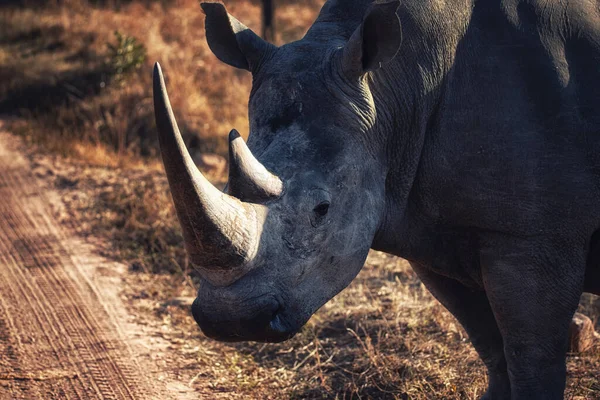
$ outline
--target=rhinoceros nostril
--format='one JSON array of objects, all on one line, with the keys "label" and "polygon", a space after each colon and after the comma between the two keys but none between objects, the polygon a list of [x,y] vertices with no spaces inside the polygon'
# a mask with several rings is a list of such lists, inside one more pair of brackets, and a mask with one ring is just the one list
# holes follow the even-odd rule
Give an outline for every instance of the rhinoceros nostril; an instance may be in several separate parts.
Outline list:
[{"label": "rhinoceros nostril", "polygon": [[273,314],[269,324],[269,328],[274,332],[280,334],[287,334],[290,330],[285,321],[283,317],[282,310],[281,308],[278,308]]},{"label": "rhinoceros nostril", "polygon": [[284,333],[288,331],[287,330],[282,321],[279,315],[275,315],[273,319],[272,319],[270,323],[270,327],[272,331],[280,333]]}]

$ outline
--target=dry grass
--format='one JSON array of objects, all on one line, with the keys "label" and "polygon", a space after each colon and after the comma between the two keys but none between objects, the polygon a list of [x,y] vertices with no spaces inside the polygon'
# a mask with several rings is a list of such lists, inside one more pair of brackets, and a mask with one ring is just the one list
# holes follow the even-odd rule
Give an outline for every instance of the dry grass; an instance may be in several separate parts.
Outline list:
[{"label": "dry grass", "polygon": [[[350,286],[321,309],[294,339],[281,344],[223,344],[207,339],[201,335],[186,306],[181,306],[172,299],[194,297],[194,282],[189,277],[179,229],[168,194],[168,187],[162,173],[141,168],[129,170],[125,175],[120,169],[88,166],[55,158],[48,162],[48,157],[34,156],[35,172],[60,191],[65,207],[58,215],[64,223],[73,224],[80,233],[112,239],[105,255],[130,264],[128,299],[140,322],[152,326],[156,333],[171,343],[165,354],[158,356],[171,377],[187,384],[206,398],[291,399],[354,398],[377,399],[477,399],[487,387],[484,369],[461,326],[426,290],[404,260],[378,252],[372,252],[363,270]],[[600,398],[600,342],[593,350],[569,358],[568,398],[589,399]],[[591,296],[582,299],[582,309],[599,323],[600,307]],[[171,274],[153,274],[165,271]]]},{"label": "dry grass", "polygon": [[[168,186],[158,163],[150,95],[151,63],[160,61],[166,73],[172,101],[186,139],[202,151],[225,153],[224,136],[232,126],[247,131],[246,104],[250,87],[250,75],[221,64],[209,51],[204,38],[203,19],[196,0],[158,1],[96,1],[94,7],[84,0],[66,0],[55,4],[2,9],[0,16],[0,110],[20,115],[11,128],[33,143],[33,161],[37,175],[60,191],[65,207],[56,211],[60,219],[82,234],[110,239],[106,255],[130,264],[128,299],[143,323],[151,325],[172,344],[161,358],[168,374],[196,389],[202,398],[296,399],[347,398],[400,399],[476,399],[485,389],[484,369],[460,325],[427,292],[405,261],[374,251],[363,270],[351,286],[323,307],[292,341],[275,345],[218,343],[202,337],[188,311],[171,300],[194,295],[179,228],[169,196]],[[569,360],[569,398],[600,399],[600,346]],[[144,43],[148,57],[143,67],[117,80],[107,66],[107,43],[113,43],[115,29]],[[278,11],[278,40],[284,42],[300,37],[314,18],[322,0],[282,1]],[[247,0],[227,1],[229,10],[252,28],[259,31],[259,3]],[[598,321],[600,309],[589,297],[581,306]]]},{"label": "dry grass", "polygon": [[[71,160],[77,165],[118,168],[130,178],[123,181],[98,182],[90,175],[88,187],[102,187],[91,208],[86,205],[87,214],[93,213],[93,232],[102,232],[112,238],[124,255],[145,271],[185,271],[185,254],[173,244],[180,244],[180,233],[176,226],[167,188],[160,174],[138,178],[143,170],[160,171],[151,95],[151,73],[153,61],[160,61],[166,74],[172,103],[184,135],[193,152],[214,152],[226,156],[226,135],[233,126],[247,134],[247,104],[251,83],[251,75],[223,64],[210,52],[204,35],[204,18],[197,0],[157,1],[106,1],[66,0],[61,2],[24,0],[13,3],[26,5],[0,8],[0,110],[20,116],[11,126],[12,131],[23,137],[40,152],[58,154]],[[300,39],[315,17],[323,0],[282,1],[277,11],[278,42]],[[141,67],[124,74],[113,72],[109,46],[116,44],[115,31],[126,37],[134,38],[145,47],[147,56]],[[229,11],[256,31],[260,32],[260,5],[258,1],[239,0],[227,2]]]},{"label": "dry grass", "polygon": [[[140,170],[159,170],[151,94],[151,73],[153,61],[160,61],[166,74],[173,104],[184,135],[192,151],[227,153],[225,136],[233,126],[247,133],[247,101],[252,81],[249,72],[236,70],[218,61],[209,50],[204,36],[204,17],[196,0],[160,1],[98,1],[70,0],[57,3],[48,1],[19,1],[26,6],[3,7],[0,14],[0,110],[21,116],[11,127],[12,131],[22,136],[39,151],[60,155],[82,165],[121,168],[131,179],[121,182],[105,182],[103,191],[95,200],[93,212],[100,226],[94,226],[94,232],[103,229],[129,258],[137,258],[136,265],[147,271],[170,271],[185,263],[184,253],[172,245],[180,239],[178,228],[166,226],[174,219],[166,185],[156,186],[156,177],[135,178]],[[316,15],[322,0],[308,0],[295,2],[283,2],[277,11],[278,41],[288,41],[301,37]],[[112,71],[109,44],[115,45],[115,30],[144,44],[147,55],[145,63],[127,74],[117,75]],[[244,0],[227,2],[229,10],[256,31],[260,30],[260,3]],[[100,185],[91,176],[88,184],[92,187]]]},{"label": "dry grass", "polygon": [[[49,6],[3,7],[0,16],[0,109],[27,117],[28,125],[19,133],[51,150],[71,156],[86,157],[73,149],[73,143],[89,143],[106,147],[120,164],[130,157],[151,156],[157,154],[151,97],[151,66],[156,61],[160,61],[166,74],[172,102],[185,138],[194,147],[204,152],[226,153],[225,136],[233,126],[244,133],[248,131],[247,108],[251,79],[249,72],[236,70],[218,61],[209,50],[204,36],[204,17],[196,0],[99,2],[80,0],[61,1],[59,6],[48,0]],[[287,41],[300,38],[314,18],[322,0],[284,2],[278,9],[278,41]],[[108,44],[115,44],[115,31],[138,40],[147,50],[146,61],[140,68],[117,80],[111,70]],[[260,9],[258,1],[228,1],[228,10],[256,31],[260,31]]]}]

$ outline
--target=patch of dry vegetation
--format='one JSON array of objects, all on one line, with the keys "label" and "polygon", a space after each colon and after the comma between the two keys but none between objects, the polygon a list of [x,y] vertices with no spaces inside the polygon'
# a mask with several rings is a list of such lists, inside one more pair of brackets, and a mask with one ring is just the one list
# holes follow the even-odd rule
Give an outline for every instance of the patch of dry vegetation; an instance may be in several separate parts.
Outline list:
[{"label": "patch of dry vegetation", "polygon": [[[84,159],[93,158],[88,143],[114,154],[113,161],[106,158],[97,161],[117,164],[125,162],[133,156],[151,157],[157,153],[151,96],[151,72],[153,62],[158,61],[162,64],[170,90],[171,100],[184,136],[192,147],[204,152],[227,153],[225,136],[233,126],[247,135],[247,104],[251,83],[249,72],[236,70],[218,61],[209,50],[204,35],[204,18],[197,0],[155,1],[106,1],[66,0],[58,3],[51,1],[20,2],[31,6],[3,6],[0,17],[0,110],[19,114],[27,118],[28,124],[18,131],[30,140],[59,153]],[[318,0],[282,2],[277,12],[278,41],[289,41],[301,37],[315,17],[322,1]],[[116,45],[115,31],[144,45],[146,56],[141,66],[122,76],[114,70],[110,47]],[[228,10],[255,31],[260,32],[260,5],[259,1],[228,1]]]},{"label": "patch of dry vegetation", "polygon": [[[349,398],[400,399],[477,399],[486,387],[485,371],[462,328],[427,292],[405,261],[374,251],[360,275],[346,290],[322,308],[293,340],[280,344],[221,344],[202,337],[188,310],[172,299],[192,297],[195,292],[167,184],[158,161],[151,98],[151,63],[159,59],[166,73],[172,102],[187,141],[200,151],[226,153],[224,136],[232,126],[247,131],[246,106],[251,76],[221,64],[209,51],[204,38],[203,18],[196,0],[87,2],[83,0],[65,0],[59,3],[38,1],[32,6],[5,8],[0,15],[0,110],[21,115],[11,128],[34,144],[32,160],[37,176],[60,191],[65,207],[56,211],[60,219],[82,235],[110,239],[105,255],[126,262],[130,267],[128,299],[143,324],[151,325],[156,333],[169,340],[171,346],[155,356],[164,364],[166,373],[196,389],[202,398],[296,399]],[[600,399],[600,345],[590,351],[570,358],[568,398]],[[282,1],[278,11],[277,29],[281,43],[300,37],[314,18],[322,0]],[[117,78],[111,68],[107,43],[115,43],[114,30],[143,44],[147,55],[142,67]],[[259,4],[248,0],[227,1],[229,10],[252,28],[259,31]],[[581,305],[598,324],[600,308],[590,296]]]},{"label": "patch of dry vegetation", "polygon": [[[159,160],[152,104],[151,74],[153,61],[160,61],[166,74],[171,100],[183,134],[192,153],[213,152],[223,155],[227,153],[226,136],[233,126],[247,135],[247,101],[251,86],[251,75],[223,64],[210,52],[205,38],[203,14],[197,0],[157,1],[147,0],[133,1],[65,0],[60,2],[37,0],[12,1],[13,5],[0,8],[0,111],[21,117],[11,124],[11,130],[23,137],[40,152],[58,154],[72,160],[76,174],[80,166],[102,166],[116,168],[115,176],[126,175],[125,180],[99,183],[90,175],[86,185],[101,189],[87,213],[93,213],[93,233],[106,235],[114,241],[121,253],[145,271],[162,272],[186,271],[185,253],[177,246],[181,239]],[[278,43],[302,37],[315,17],[324,0],[279,1],[276,22]],[[260,32],[260,1],[232,0],[227,3],[229,11],[256,31]],[[136,52],[119,45],[119,37],[142,49]],[[140,171],[154,171],[154,175],[143,175]],[[224,176],[211,176],[218,183]],[[126,56],[114,56],[122,50]]]},{"label": "patch of dry vegetation", "polygon": [[[350,286],[321,309],[294,339],[280,344],[223,344],[204,338],[191,317],[187,300],[194,296],[196,289],[189,276],[179,228],[168,195],[168,185],[164,177],[146,169],[134,169],[124,175],[117,169],[94,167],[37,155],[33,159],[36,174],[59,189],[65,208],[58,211],[59,218],[82,234],[112,238],[112,243],[104,255],[130,264],[129,288],[126,295],[141,324],[148,325],[171,345],[156,357],[165,367],[165,373],[197,390],[204,398],[293,399],[341,399],[348,398],[397,399],[477,399],[487,387],[484,368],[464,331],[452,316],[427,292],[406,261],[383,253],[372,252],[363,270]],[[600,342],[584,354],[574,354],[569,358],[568,399],[600,399]],[[597,299],[589,296],[582,300],[582,310],[600,326],[600,306]],[[147,273],[156,270],[172,272],[168,274]]]}]

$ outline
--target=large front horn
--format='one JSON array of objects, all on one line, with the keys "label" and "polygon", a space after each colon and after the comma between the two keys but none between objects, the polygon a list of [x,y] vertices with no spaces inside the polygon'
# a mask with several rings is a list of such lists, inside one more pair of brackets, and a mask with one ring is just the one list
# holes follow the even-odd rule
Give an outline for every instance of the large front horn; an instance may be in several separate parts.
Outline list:
[{"label": "large front horn", "polygon": [[218,190],[200,173],[189,154],[177,126],[168,97],[160,65],[156,63],[154,68],[153,87],[155,115],[162,158],[180,224],[182,228],[186,248],[191,262],[207,280],[214,284],[228,284],[245,273],[255,254],[260,233],[259,215],[262,210],[257,206],[243,202]]},{"label": "large front horn", "polygon": [[230,163],[228,189],[229,194],[246,201],[260,202],[279,197],[282,193],[283,189],[283,184],[281,180],[270,172],[255,158],[243,139],[235,129],[229,133],[229,155]]}]

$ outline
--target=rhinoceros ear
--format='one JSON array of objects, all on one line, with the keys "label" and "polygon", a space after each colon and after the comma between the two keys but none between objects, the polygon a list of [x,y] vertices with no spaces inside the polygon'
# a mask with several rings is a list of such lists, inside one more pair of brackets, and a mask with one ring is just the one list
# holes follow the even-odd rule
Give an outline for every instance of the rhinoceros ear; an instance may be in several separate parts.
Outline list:
[{"label": "rhinoceros ear", "polygon": [[395,1],[383,3],[374,3],[367,12],[362,23],[354,32],[342,51],[342,65],[348,76],[355,77],[361,76],[367,72],[376,70],[394,58],[400,48],[402,37],[400,21],[396,13],[401,2]]},{"label": "rhinoceros ear", "polygon": [[219,3],[201,3],[201,6],[206,16],[205,22],[206,36],[208,44],[213,53],[222,61],[237,68],[253,71],[257,68],[260,61],[269,50],[276,47],[263,40],[247,27],[232,16],[228,14],[223,4]]}]

